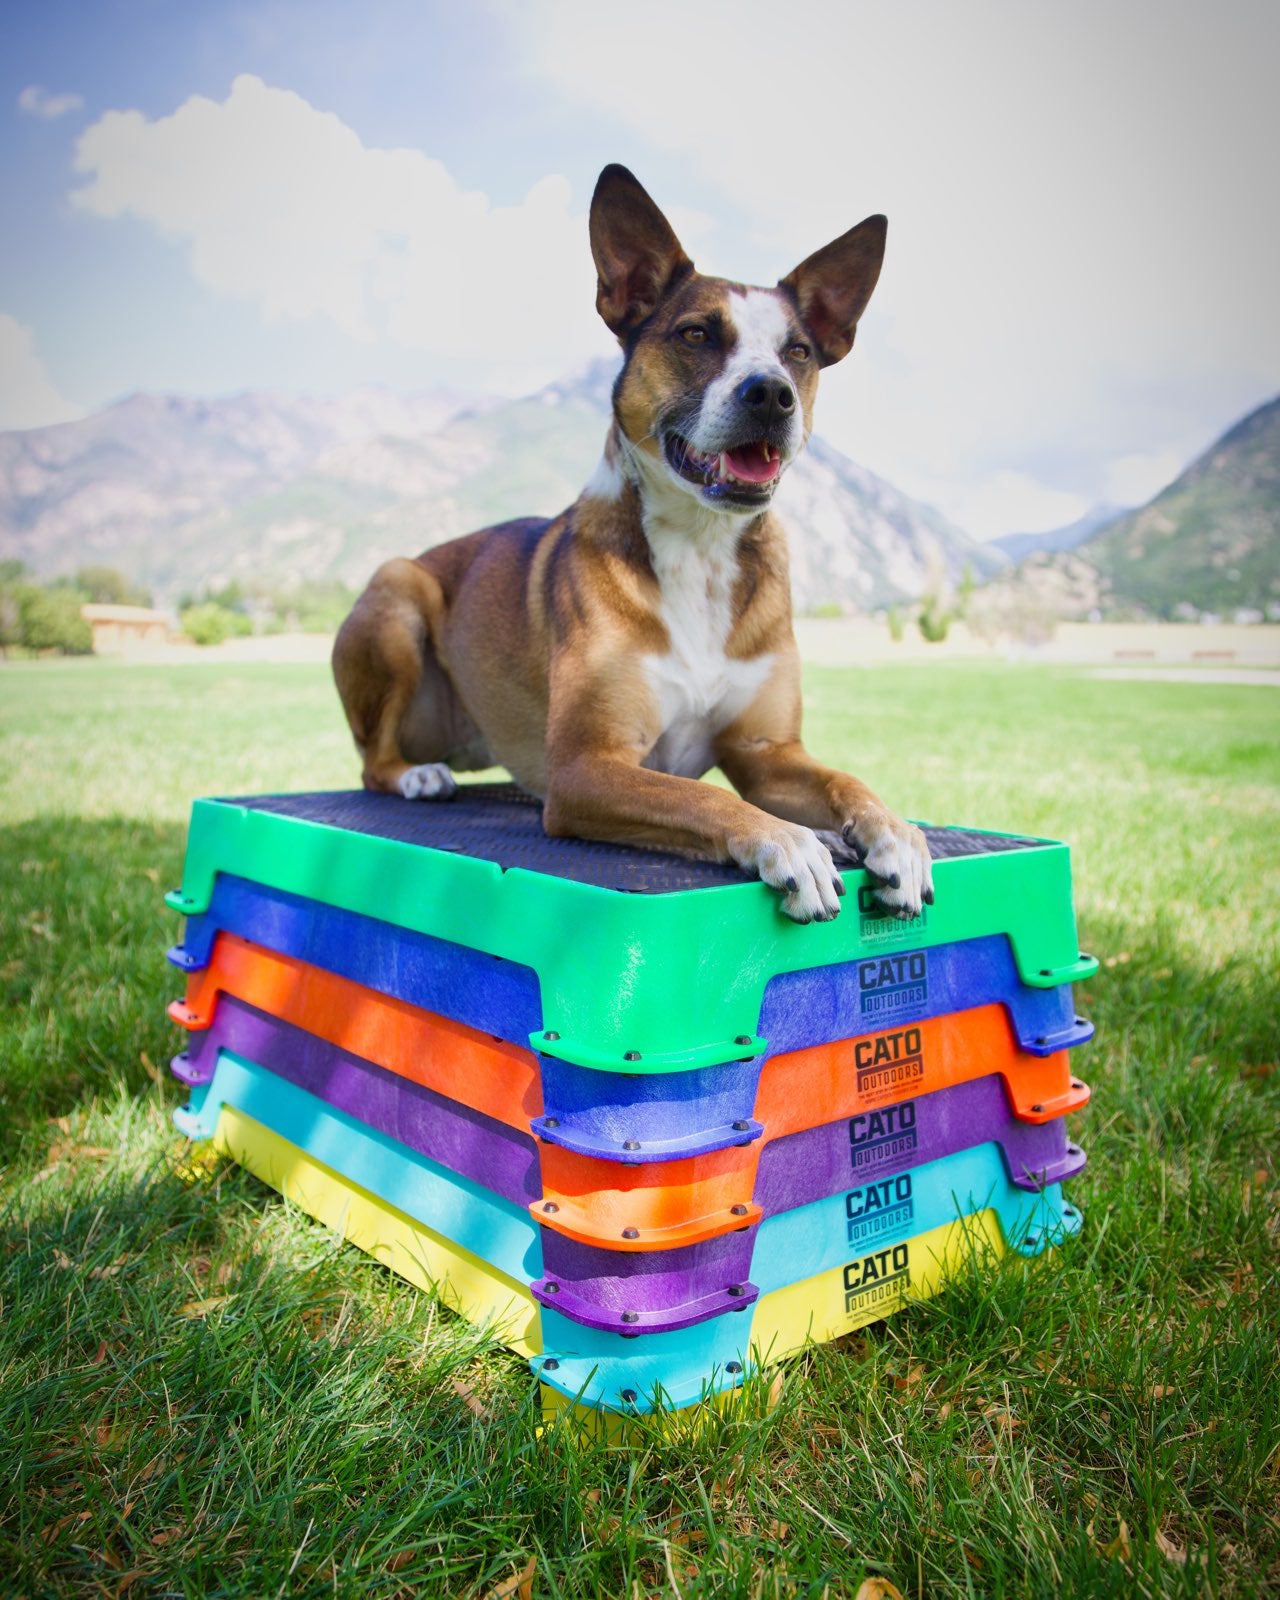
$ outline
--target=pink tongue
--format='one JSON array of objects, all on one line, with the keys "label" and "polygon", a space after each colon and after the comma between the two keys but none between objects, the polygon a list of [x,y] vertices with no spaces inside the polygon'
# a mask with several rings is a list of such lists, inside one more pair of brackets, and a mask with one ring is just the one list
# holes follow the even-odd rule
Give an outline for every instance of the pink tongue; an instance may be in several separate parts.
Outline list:
[{"label": "pink tongue", "polygon": [[724,453],[724,461],[733,476],[743,481],[753,483],[765,483],[773,480],[780,472],[780,463],[777,453],[771,453],[768,463],[764,459],[763,452],[759,445],[751,445]]}]

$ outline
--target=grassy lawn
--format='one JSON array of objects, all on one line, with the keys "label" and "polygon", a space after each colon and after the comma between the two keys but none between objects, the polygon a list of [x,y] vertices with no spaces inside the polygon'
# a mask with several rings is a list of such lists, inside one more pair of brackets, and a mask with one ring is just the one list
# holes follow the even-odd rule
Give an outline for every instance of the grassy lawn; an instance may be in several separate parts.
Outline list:
[{"label": "grassy lawn", "polygon": [[487,1595],[527,1572],[534,1596],[849,1596],[873,1573],[910,1595],[1280,1595],[1280,697],[1274,689],[1095,681],[1056,671],[956,664],[811,672],[807,740],[913,816],[1050,835],[1072,842],[1082,944],[1105,964],[1077,997],[1099,1034],[1074,1060],[1095,1096],[1071,1129],[1091,1158],[1069,1193],[1086,1212],[1082,1236],[1047,1264],[1014,1261],[956,1284],[942,1297],[754,1380],[739,1408],[617,1443],[540,1433],[528,1368],[229,1166],[178,1139],[168,1115],[181,1096],[166,1070],[178,1041],[163,1009],[181,985],[163,955],[181,929],[160,898],[180,877],[185,819],[194,796],[352,785],[357,766],[326,671],[315,666],[131,667],[67,662],[0,666],[0,1585],[4,1595]]}]

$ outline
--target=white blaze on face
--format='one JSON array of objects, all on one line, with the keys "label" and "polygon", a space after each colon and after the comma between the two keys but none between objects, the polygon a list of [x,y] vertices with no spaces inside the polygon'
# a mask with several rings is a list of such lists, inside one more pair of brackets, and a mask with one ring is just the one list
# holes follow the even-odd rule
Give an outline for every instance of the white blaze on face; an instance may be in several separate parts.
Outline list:
[{"label": "white blaze on face", "polygon": [[[724,439],[742,430],[736,414],[738,390],[747,379],[755,377],[781,377],[793,385],[793,380],[782,359],[782,353],[793,338],[791,319],[785,302],[776,291],[749,288],[745,292],[729,291],[726,313],[734,333],[734,347],[722,373],[708,386],[691,442],[701,450],[716,450]],[[794,455],[801,442],[802,421],[798,401],[790,420],[790,433],[784,454]]]}]

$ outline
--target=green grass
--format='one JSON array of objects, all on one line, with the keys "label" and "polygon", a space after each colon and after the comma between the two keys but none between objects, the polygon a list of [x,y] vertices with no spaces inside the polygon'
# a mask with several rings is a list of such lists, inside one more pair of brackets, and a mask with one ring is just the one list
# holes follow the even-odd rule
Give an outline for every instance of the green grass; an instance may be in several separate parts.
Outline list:
[{"label": "green grass", "polygon": [[160,895],[179,879],[187,808],[195,795],[352,784],[357,767],[323,667],[127,667],[88,662],[0,666],[0,1152],[0,1592],[27,1595],[484,1595],[533,1561],[536,1596],[850,1596],[868,1573],[884,1574],[907,1595],[1273,1595],[1280,1592],[1280,1082],[1279,968],[1280,704],[1273,689],[1094,681],[1040,670],[948,665],[810,673],[808,741],[913,815],[1065,837],[1072,843],[1082,941],[1105,965],[1076,995],[1099,1034],[1074,1062],[1094,1086],[1094,1104],[1072,1123],[1091,1164],[1070,1190],[1087,1217],[1081,1237],[1051,1261],[976,1271],[935,1300],[755,1381],[739,1410],[644,1431],[628,1446],[540,1433],[528,1368],[221,1160],[206,1161],[171,1130],[173,1033],[163,1007],[180,986],[162,954],[179,932]]}]

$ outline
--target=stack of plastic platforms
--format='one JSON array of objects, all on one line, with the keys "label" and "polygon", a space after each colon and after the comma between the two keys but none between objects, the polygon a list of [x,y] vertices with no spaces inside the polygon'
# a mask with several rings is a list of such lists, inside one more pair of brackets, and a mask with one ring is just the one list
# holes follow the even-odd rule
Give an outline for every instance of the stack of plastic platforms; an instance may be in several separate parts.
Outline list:
[{"label": "stack of plastic platforms", "polygon": [[1060,1185],[1085,1164],[1062,1119],[1089,1099],[1067,1056],[1093,1029],[1073,1011],[1071,983],[1097,966],[1078,952],[1067,847],[1055,842],[929,827],[937,900],[914,922],[885,916],[863,874],[851,870],[843,913],[832,923],[796,926],[781,915],[777,894],[732,868],[544,836],[538,806],[508,786],[476,786],[441,804],[352,792],[196,802],[182,887],[167,902],[187,917],[184,943],[169,953],[189,980],[170,1013],[192,1036],[172,1068],[191,1093],[175,1120],[191,1138],[210,1138],[283,1194],[529,1357],[549,1407],[579,1403],[615,1411],[684,1406],[737,1385],[762,1363],[845,1333],[930,1294],[977,1251],[1039,1253],[1080,1227]]}]

